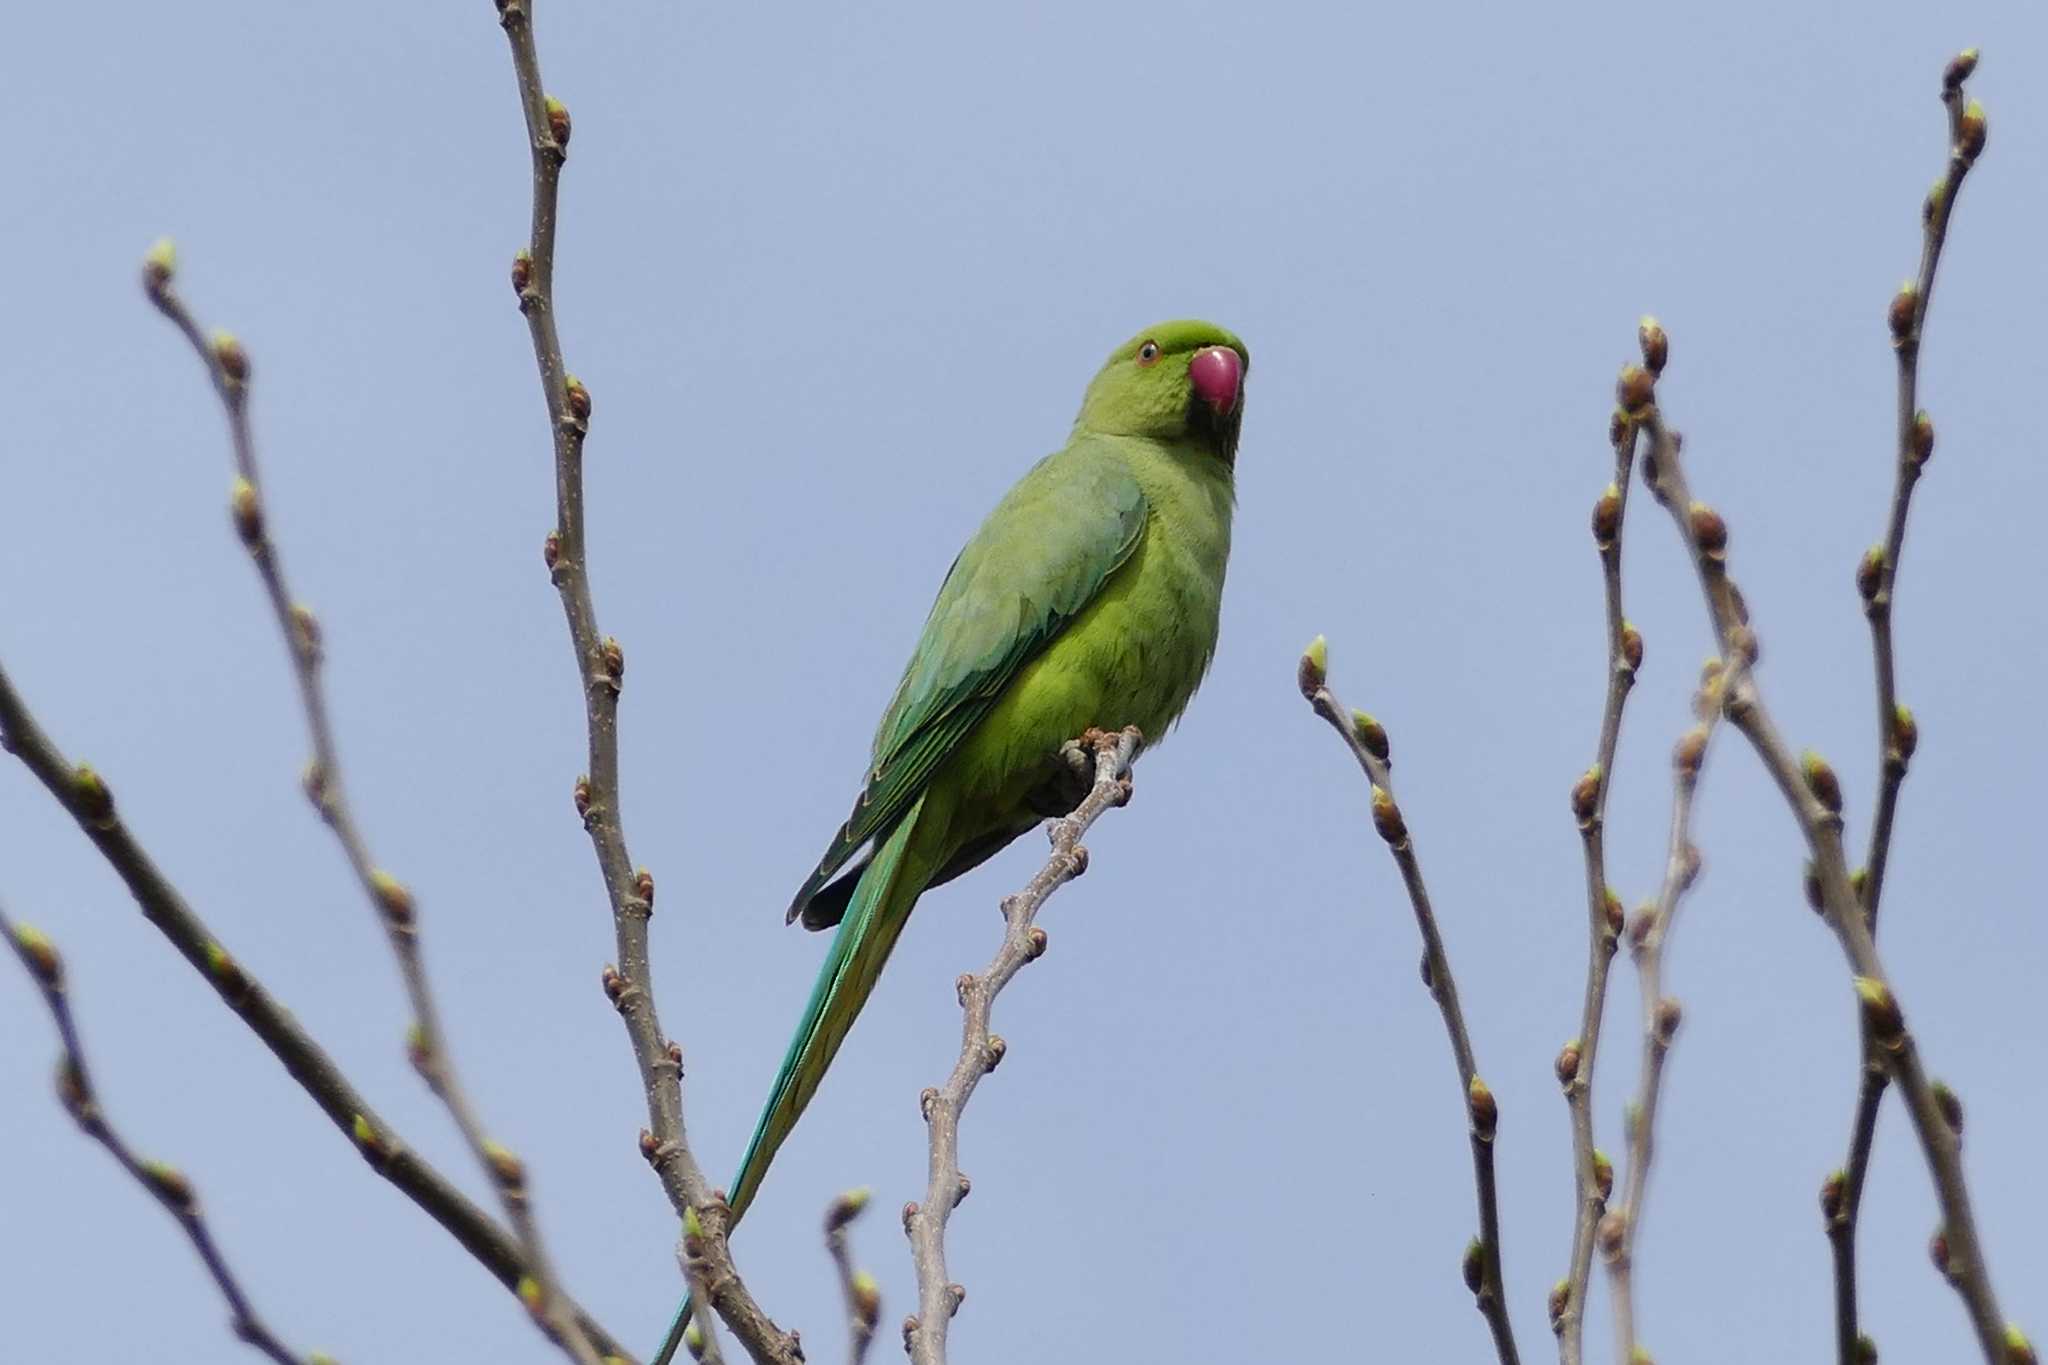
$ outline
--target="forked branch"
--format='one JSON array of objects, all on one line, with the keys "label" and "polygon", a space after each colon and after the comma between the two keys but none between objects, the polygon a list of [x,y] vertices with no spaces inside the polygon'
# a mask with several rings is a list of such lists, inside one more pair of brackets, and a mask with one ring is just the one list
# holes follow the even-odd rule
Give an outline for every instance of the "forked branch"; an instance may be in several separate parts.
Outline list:
[{"label": "forked branch", "polygon": [[[0,666],[0,747],[15,755],[75,821],[123,883],[144,914],[266,1046],[375,1171],[438,1222],[506,1288],[530,1299],[531,1272],[517,1241],[434,1168],[383,1119],[300,1024],[222,944],[142,848],[119,815],[111,788],[97,770],[67,761],[36,721]],[[567,1303],[583,1334],[601,1354],[631,1360],[630,1355],[576,1303]]]},{"label": "forked branch", "polygon": [[1667,508],[1693,560],[1711,624],[1732,677],[1723,705],[1725,717],[1748,740],[1784,796],[1812,856],[1812,890],[1847,959],[1864,1022],[1889,1075],[1904,1097],[1931,1173],[1944,1220],[1935,1244],[1941,1269],[1962,1298],[1989,1365],[2000,1365],[2007,1357],[2007,1330],[1991,1287],[1961,1162],[1959,1135],[1950,1120],[1953,1104],[1944,1102],[1924,1069],[1898,997],[1881,963],[1847,865],[1843,844],[1842,795],[1839,778],[1816,753],[1795,757],[1769,713],[1754,674],[1759,645],[1740,592],[1728,571],[1728,527],[1718,512],[1693,498],[1683,469],[1680,440],[1664,424],[1652,391],[1626,414],[1652,441],[1645,472],[1655,498]]}]

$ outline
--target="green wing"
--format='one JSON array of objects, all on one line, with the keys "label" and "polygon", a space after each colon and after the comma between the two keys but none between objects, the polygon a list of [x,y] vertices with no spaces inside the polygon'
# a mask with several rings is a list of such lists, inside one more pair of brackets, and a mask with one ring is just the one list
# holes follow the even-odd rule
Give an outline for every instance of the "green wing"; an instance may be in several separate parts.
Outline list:
[{"label": "green wing", "polygon": [[995,703],[1019,668],[1041,652],[1089,602],[1132,552],[1144,527],[1147,509],[1142,492],[1109,442],[1091,435],[1037,464],[1001,501],[955,560],[936,598],[913,656],[877,731],[867,783],[819,865],[797,894],[787,914],[790,921],[862,846],[895,823],[923,792],[932,776]]}]

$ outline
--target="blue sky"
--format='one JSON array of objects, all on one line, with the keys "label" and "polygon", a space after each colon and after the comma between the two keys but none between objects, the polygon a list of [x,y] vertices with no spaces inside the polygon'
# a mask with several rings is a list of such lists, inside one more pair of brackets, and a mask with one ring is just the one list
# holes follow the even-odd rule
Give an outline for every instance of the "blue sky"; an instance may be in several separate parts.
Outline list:
[{"label": "blue sky", "polygon": [[[776,8],[542,2],[544,69],[575,117],[557,287],[569,363],[596,395],[587,469],[599,614],[631,659],[622,717],[628,839],[663,888],[653,929],[664,1021],[687,1047],[690,1132],[715,1174],[735,1161],[824,947],[779,913],[839,819],[936,581],[990,502],[1063,434],[1102,354],[1160,317],[1210,316],[1254,353],[1221,652],[1187,719],[1092,838],[1093,870],[1048,908],[1051,949],[998,1003],[1009,1058],[967,1113],[962,1158],[976,1191],[953,1223],[957,1360],[1489,1359],[1457,1262],[1474,1223],[1463,1121],[1407,909],[1350,761],[1292,690],[1295,655],[1320,630],[1344,699],[1383,718],[1500,1119],[1509,1296],[1527,1360],[1551,1354],[1542,1302],[1569,1249],[1569,1137],[1550,1062],[1576,1025],[1584,946],[1580,854],[1565,792],[1591,755],[1603,681],[1599,577],[1585,515],[1607,477],[1610,385],[1646,309],[1672,332],[1666,411],[1686,431],[1694,486],[1726,513],[1780,722],[1840,769],[1858,841],[1876,778],[1867,638],[1851,579],[1889,498],[1893,370],[1882,314],[1919,253],[1918,203],[1944,156],[1937,76],[1951,51],[1979,43],[1991,148],[1964,191],[1933,308],[1922,390],[1941,441],[1916,503],[1898,598],[1902,696],[1920,717],[1881,943],[1931,1067],[1962,1095],[1977,1210],[2008,1313],[2046,1333],[2040,983],[2048,948],[2034,863],[2048,732],[2041,719],[2039,372],[2048,20],[2025,4],[1474,8],[1263,5]],[[217,409],[190,357],[134,285],[148,242],[174,235],[194,308],[248,343],[274,529],[329,638],[333,700],[355,797],[377,856],[413,886],[460,1067],[492,1129],[524,1154],[567,1283],[615,1332],[650,1349],[676,1293],[670,1211],[634,1148],[642,1111],[628,1050],[597,986],[612,932],[570,793],[583,746],[575,673],[538,549],[553,515],[545,420],[505,270],[525,231],[528,178],[508,55],[487,4],[31,6],[0,56],[12,112],[0,355],[16,382],[5,441],[0,656],[62,745],[98,766],[179,887],[412,1140],[473,1191],[484,1188],[402,1054],[405,1008],[381,935],[296,788],[304,743],[283,654],[223,512],[229,464]],[[186,1166],[254,1295],[286,1339],[348,1360],[552,1360],[512,1300],[361,1161],[158,936],[23,770],[0,766],[0,897],[61,942],[109,1109],[138,1146]],[[1798,839],[1755,760],[1718,745],[1697,816],[1707,864],[1668,963],[1684,1008],[1638,1270],[1642,1337],[1662,1362],[1819,1358],[1833,1349],[1816,1187],[1842,1154],[1855,1079],[1853,1018],[1840,951],[1800,900]],[[1035,838],[930,898],[736,1243],[753,1288],[827,1360],[840,1315],[816,1220],[840,1189],[877,1189],[855,1242],[897,1323],[914,1293],[894,1209],[924,1185],[918,1091],[944,1076],[959,1039],[951,981],[993,948],[996,901],[1036,867]],[[0,1257],[11,1346],[25,1360],[234,1359],[218,1303],[175,1229],[46,1098],[52,1042],[40,1002],[11,971],[0,978]],[[1709,638],[1675,538],[1645,515],[1627,542],[1628,611],[1648,639],[1610,813],[1613,881],[1633,904],[1661,866],[1668,750]],[[1968,1325],[1924,1254],[1935,1204],[1900,1109],[1886,1107],[1863,1228],[1867,1319],[1888,1360],[1963,1357]],[[1635,1077],[1634,980],[1623,964],[1595,1099],[1607,1148]],[[1612,1351],[1597,1275],[1590,1359]]]}]

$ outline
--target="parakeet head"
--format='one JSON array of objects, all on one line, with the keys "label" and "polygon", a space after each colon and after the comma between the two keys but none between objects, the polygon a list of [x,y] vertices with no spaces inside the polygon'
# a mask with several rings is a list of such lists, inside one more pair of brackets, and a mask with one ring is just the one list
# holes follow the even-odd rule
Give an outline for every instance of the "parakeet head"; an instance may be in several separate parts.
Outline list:
[{"label": "parakeet head", "polygon": [[1174,440],[1194,438],[1228,464],[1234,462],[1243,405],[1243,382],[1250,365],[1247,347],[1231,332],[1201,320],[1164,321],[1132,338],[1111,355],[1087,390],[1076,426],[1100,434],[1146,436]]}]

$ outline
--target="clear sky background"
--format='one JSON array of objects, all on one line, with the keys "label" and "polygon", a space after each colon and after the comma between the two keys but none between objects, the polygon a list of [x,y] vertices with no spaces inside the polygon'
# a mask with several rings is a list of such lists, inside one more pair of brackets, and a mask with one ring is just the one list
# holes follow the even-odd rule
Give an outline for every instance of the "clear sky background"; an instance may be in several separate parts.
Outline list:
[{"label": "clear sky background", "polygon": [[[1010,1057],[968,1110],[962,1156],[975,1191],[952,1226],[960,1361],[1489,1360],[1457,1263],[1475,1223],[1463,1120],[1407,906],[1350,760],[1292,688],[1299,647],[1326,631],[1341,695],[1381,716],[1501,1117],[1498,1146],[1510,1301],[1526,1360],[1552,1354],[1542,1301],[1570,1246],[1570,1141],[1551,1058],[1577,1027],[1584,954],[1582,866],[1565,792],[1592,755],[1603,680],[1599,575],[1585,517],[1608,474],[1611,383],[1646,309],[1673,335],[1665,398],[1701,493],[1725,511],[1782,724],[1838,764],[1858,847],[1876,782],[1868,642],[1851,575],[1889,500],[1894,372],[1884,305],[1919,256],[1919,201],[1944,160],[1941,64],[1976,43],[1991,146],[1964,190],[1932,313],[1922,392],[1941,442],[1915,507],[1898,602],[1902,690],[1924,731],[1904,803],[1881,944],[1932,1068],[1964,1097],[1976,1208],[2008,1313],[2048,1334],[2040,776],[2045,768],[2040,435],[2048,19],[2027,4],[1495,7],[1240,4],[783,7],[541,2],[544,70],[576,121],[563,198],[558,308],[570,363],[596,395],[587,469],[599,613],[631,659],[622,715],[627,834],[662,888],[653,934],[664,1023],[687,1047],[690,1134],[715,1177],[735,1162],[825,946],[780,914],[852,797],[871,731],[948,561],[1001,490],[1063,435],[1106,351],[1155,319],[1205,315],[1240,331],[1254,354],[1220,656],[1183,726],[1140,766],[1137,802],[1097,828],[1091,874],[1049,906],[1050,951],[998,1003]],[[553,514],[546,421],[505,270],[527,229],[528,167],[508,54],[488,3],[25,6],[9,25],[0,357],[13,388],[0,454],[0,655],[60,744],[106,772],[133,827],[200,911],[414,1142],[480,1198],[488,1193],[402,1054],[406,1012],[382,936],[296,786],[305,746],[283,653],[227,520],[223,423],[197,365],[135,285],[148,242],[173,234],[194,308],[247,339],[274,527],[330,642],[332,692],[354,794],[378,857],[413,885],[460,1068],[493,1129],[528,1158],[551,1247],[572,1291],[640,1351],[653,1347],[678,1291],[670,1210],[634,1147],[643,1109],[627,1046],[598,986],[613,932],[570,793],[584,742],[572,657],[538,551]],[[185,1165],[258,1303],[290,1342],[353,1362],[554,1360],[510,1297],[362,1161],[162,939],[24,770],[0,764],[0,897],[61,941],[109,1110],[139,1146]],[[1852,1000],[1838,946],[1801,901],[1797,834],[1753,757],[1728,742],[1711,759],[1697,824],[1708,867],[1673,943],[1669,979],[1684,1004],[1639,1272],[1643,1337],[1661,1362],[1826,1359],[1833,1341],[1817,1185],[1843,1155],[1856,1074]],[[942,1078],[959,1044],[952,980],[994,947],[997,900],[1038,865],[1036,837],[929,899],[735,1245],[754,1290],[824,1361],[840,1356],[839,1308],[816,1222],[838,1190],[877,1189],[855,1243],[885,1292],[884,1360],[914,1291],[895,1208],[924,1187],[919,1089]],[[40,1002],[10,966],[0,984],[0,1302],[9,1359],[245,1359],[183,1239],[48,1097],[53,1040]],[[1660,872],[1671,744],[1709,638],[1683,556],[1661,513],[1630,523],[1627,608],[1649,642],[1611,808],[1614,883],[1634,904]],[[1863,1228],[1867,1321],[1889,1361],[1971,1357],[1962,1310],[1926,1261],[1936,1204],[1901,1111],[1886,1105]],[[1595,1099],[1608,1149],[1636,1075],[1635,982],[1623,959]],[[1613,1349],[1597,1272],[1590,1358]]]}]

